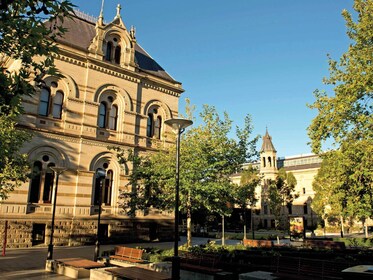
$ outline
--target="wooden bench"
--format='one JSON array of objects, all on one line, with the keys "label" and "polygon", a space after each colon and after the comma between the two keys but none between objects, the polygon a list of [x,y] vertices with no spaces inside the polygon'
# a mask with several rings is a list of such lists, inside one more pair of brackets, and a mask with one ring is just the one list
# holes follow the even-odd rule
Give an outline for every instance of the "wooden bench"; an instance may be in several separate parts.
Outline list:
[{"label": "wooden bench", "polygon": [[326,249],[341,250],[345,250],[346,248],[345,243],[343,242],[338,241],[322,240],[305,240],[303,244],[305,245],[303,246],[307,248],[318,249]]},{"label": "wooden bench", "polygon": [[143,250],[139,249],[126,247],[122,246],[116,246],[115,249],[115,253],[114,255],[110,255],[110,259],[112,259],[129,262],[134,263],[141,263],[145,261],[143,259],[142,261]]},{"label": "wooden bench", "polygon": [[273,242],[270,240],[261,240],[247,239],[243,239],[243,244],[244,246],[255,247],[264,247],[269,248],[273,246]]},{"label": "wooden bench", "polygon": [[171,280],[171,277],[166,274],[159,272],[154,271],[138,267],[127,267],[125,268],[114,268],[106,269],[106,271],[120,278],[121,279],[125,279],[146,280],[150,280],[148,279],[157,280]]},{"label": "wooden bench", "polygon": [[180,261],[180,268],[183,269],[192,271],[197,272],[213,275],[218,273],[223,272],[223,269],[217,268],[219,262],[219,258],[216,257],[216,255],[203,254],[199,255],[194,255],[189,253],[185,253],[181,256]]},{"label": "wooden bench", "polygon": [[280,277],[280,279],[342,279],[342,270],[351,265],[345,262],[337,262],[322,260],[299,258],[281,256],[277,258],[276,267],[273,268],[274,276]]}]

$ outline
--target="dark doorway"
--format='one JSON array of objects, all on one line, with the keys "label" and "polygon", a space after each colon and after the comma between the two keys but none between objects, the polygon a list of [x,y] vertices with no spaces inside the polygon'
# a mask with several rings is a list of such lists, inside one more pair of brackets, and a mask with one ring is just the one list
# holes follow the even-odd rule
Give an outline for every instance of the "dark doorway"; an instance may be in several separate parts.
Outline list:
[{"label": "dark doorway", "polygon": [[32,233],[32,245],[34,246],[40,244],[44,244],[45,242],[45,231],[46,225],[44,224],[33,224]]},{"label": "dark doorway", "polygon": [[149,240],[152,241],[156,240],[158,237],[157,230],[158,232],[157,227],[157,223],[150,223],[149,226]]},{"label": "dark doorway", "polygon": [[100,231],[99,235],[100,233],[101,243],[104,244],[108,244],[109,235],[109,231],[108,224],[100,224]]}]

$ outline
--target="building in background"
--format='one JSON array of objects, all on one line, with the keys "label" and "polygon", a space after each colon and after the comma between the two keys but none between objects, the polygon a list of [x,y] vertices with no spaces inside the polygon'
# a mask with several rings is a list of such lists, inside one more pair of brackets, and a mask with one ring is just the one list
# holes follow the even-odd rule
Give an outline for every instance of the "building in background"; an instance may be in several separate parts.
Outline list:
[{"label": "building in background", "polygon": [[[49,239],[52,210],[52,191],[55,178],[50,166],[60,166],[68,169],[59,176],[54,243],[58,245],[76,245],[94,242],[97,228],[98,201],[101,195],[102,205],[101,227],[103,235],[114,241],[124,242],[136,240],[173,239],[173,214],[168,212],[152,211],[145,213],[138,213],[136,218],[129,218],[120,207],[119,194],[122,190],[128,190],[128,178],[132,165],[119,166],[115,153],[108,150],[108,146],[116,146],[125,149],[131,149],[140,154],[155,150],[158,145],[172,145],[165,136],[172,131],[164,125],[164,120],[178,116],[178,100],[183,91],[181,83],[173,79],[137,42],[134,28],[127,29],[122,20],[118,6],[116,17],[109,23],[104,23],[102,14],[95,20],[81,13],[63,22],[68,31],[58,42],[60,52],[54,63],[63,77],[47,76],[44,80],[45,84],[35,96],[25,96],[23,103],[25,111],[20,122],[20,126],[33,132],[33,139],[22,148],[32,165],[33,171],[31,180],[10,194],[10,198],[0,204],[0,232],[3,232],[5,221],[9,222],[8,237],[8,247],[26,247],[38,244],[49,244]],[[100,192],[99,183],[95,178],[95,174],[98,169],[105,169],[106,177]],[[14,70],[17,66],[17,61],[9,60],[7,69]],[[52,29],[54,23],[47,23]]]},{"label": "building in background", "polygon": [[[312,185],[313,180],[317,173],[322,161],[317,155],[311,154],[286,157],[281,158],[277,157],[277,152],[272,141],[272,139],[267,130],[262,139],[262,146],[260,152],[260,161],[251,165],[259,169],[263,177],[261,185],[257,187],[256,192],[257,198],[259,199],[253,210],[253,219],[255,228],[274,228],[274,217],[270,212],[269,206],[262,196],[264,186],[268,180],[275,180],[280,168],[284,168],[288,172],[292,172],[297,180],[295,192],[300,196],[294,200],[292,204],[287,206],[285,210],[289,215],[303,216],[305,220],[305,228],[310,228],[316,226],[317,222],[317,217],[311,208],[311,203],[314,196]],[[240,182],[240,174],[236,174],[232,177],[232,181],[238,185]]]}]

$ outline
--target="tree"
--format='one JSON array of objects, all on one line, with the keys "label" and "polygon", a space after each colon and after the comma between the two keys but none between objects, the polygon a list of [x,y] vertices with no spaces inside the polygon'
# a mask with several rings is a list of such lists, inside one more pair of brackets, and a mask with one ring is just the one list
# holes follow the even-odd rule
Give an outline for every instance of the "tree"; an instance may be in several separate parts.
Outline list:
[{"label": "tree", "polygon": [[0,200],[6,199],[11,191],[21,183],[26,181],[28,177],[29,168],[26,155],[23,155],[18,152],[24,142],[30,136],[25,132],[15,128],[16,123],[14,114],[10,114],[8,115],[4,115],[0,117],[0,137],[1,141],[0,156]]},{"label": "tree", "polygon": [[[62,35],[66,31],[61,26],[63,19],[71,13],[73,5],[68,1],[49,1],[45,0],[37,1],[13,1],[5,0],[0,2],[0,93],[0,149],[1,153],[0,162],[0,198],[5,199],[12,190],[25,180],[28,168],[25,155],[20,155],[19,150],[25,141],[30,138],[30,134],[22,130],[17,130],[18,117],[23,111],[21,104],[22,96],[33,94],[37,88],[42,85],[42,80],[45,74],[57,74],[54,64],[54,57],[58,51],[56,43],[57,37]],[[54,29],[46,28],[43,22],[47,20],[54,22]],[[8,66],[17,60],[19,68],[9,71]]]},{"label": "tree", "polygon": [[[370,145],[365,145],[361,141],[353,143],[346,149],[344,144],[339,150],[327,152],[323,156],[323,161],[313,184],[316,194],[312,204],[318,214],[327,219],[337,218],[340,219],[341,231],[342,236],[344,232],[343,225],[343,221],[347,219],[352,220],[356,219],[360,220],[364,223],[370,216],[373,211],[372,198],[372,189],[368,187],[372,185],[372,181],[368,182],[365,180],[373,177],[371,169],[368,165],[372,162],[373,147]],[[359,163],[362,159],[363,163]]]},{"label": "tree", "polygon": [[[286,172],[284,168],[280,168],[277,176],[275,180],[270,180],[268,185],[267,194],[266,198],[269,203],[269,207],[271,212],[275,217],[275,227],[277,231],[279,229],[280,225],[285,226],[287,222],[287,214],[285,210],[285,206],[290,206],[294,199],[298,197],[300,194],[294,193],[297,182],[292,172]],[[276,239],[279,239],[278,235]]]},{"label": "tree", "polygon": [[[180,164],[180,209],[187,217],[188,246],[191,246],[191,227],[192,213],[197,210],[205,209],[207,212],[217,214],[221,216],[228,215],[233,204],[232,185],[230,175],[240,169],[242,164],[247,160],[247,155],[256,154],[250,150],[255,148],[256,141],[249,141],[247,136],[252,133],[251,119],[247,117],[245,121],[245,128],[239,131],[239,141],[228,137],[232,122],[226,113],[222,120],[214,107],[205,105],[200,116],[204,123],[185,132],[181,141]],[[141,160],[137,160],[132,172],[130,185],[128,191],[123,193],[123,197],[128,199],[123,206],[133,214],[134,210],[155,207],[161,209],[172,209],[174,202],[175,172],[175,146],[165,149],[161,149],[157,152],[143,156]],[[124,157],[117,153],[119,160]],[[157,199],[152,198],[156,195]]]},{"label": "tree", "polygon": [[[259,170],[249,165],[248,169],[244,169],[241,174],[240,186],[235,186],[234,190],[234,194],[235,202],[242,210],[244,223],[244,239],[246,239],[246,233],[247,211],[247,207],[253,207],[257,201],[256,197],[255,192],[256,187],[260,184],[261,178],[260,173],[259,175]],[[253,213],[250,214],[253,215]]]},{"label": "tree", "polygon": [[[318,110],[318,115],[313,119],[308,131],[313,152],[318,153],[324,160],[330,158],[339,159],[340,166],[333,164],[329,169],[333,168],[329,176],[338,176],[330,179],[338,181],[331,185],[339,187],[330,194],[343,197],[334,200],[339,202],[345,213],[349,215],[355,214],[359,217],[364,218],[373,217],[372,204],[373,181],[372,170],[373,160],[371,152],[373,148],[373,107],[372,103],[373,91],[373,4],[373,0],[355,0],[353,6],[357,16],[357,21],[353,21],[353,16],[345,10],[341,12],[346,22],[347,34],[351,41],[348,51],[344,53],[338,62],[329,57],[330,77],[323,80],[325,84],[334,86],[334,95],[329,95],[316,89],[315,93],[316,101],[308,107]],[[335,147],[334,151],[323,153],[322,148],[326,141],[331,141]],[[329,175],[324,172],[320,177],[326,177]],[[353,204],[350,200],[357,200]],[[320,196],[324,196],[321,191]]]}]

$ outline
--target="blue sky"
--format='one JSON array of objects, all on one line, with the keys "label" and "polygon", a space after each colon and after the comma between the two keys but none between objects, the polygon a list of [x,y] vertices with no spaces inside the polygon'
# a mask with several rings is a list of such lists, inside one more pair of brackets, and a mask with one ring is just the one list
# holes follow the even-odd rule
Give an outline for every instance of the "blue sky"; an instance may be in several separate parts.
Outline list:
[{"label": "blue sky", "polygon": [[[184,112],[185,98],[189,98],[197,107],[197,113],[204,103],[215,106],[220,113],[227,112],[236,125],[242,125],[246,114],[251,114],[256,134],[264,135],[267,126],[279,157],[310,153],[309,141],[306,130],[316,113],[305,106],[314,101],[313,93],[314,89],[325,89],[332,94],[332,89],[322,85],[322,78],[328,75],[327,53],[331,54],[332,58],[337,59],[347,50],[349,42],[341,13],[343,9],[352,10],[353,0],[235,0],[231,1],[215,0],[192,0],[186,1],[164,0],[155,1],[151,0],[106,0],[104,7],[104,21],[109,22],[115,17],[117,3],[122,5],[121,16],[128,29],[133,24],[136,28],[136,37],[138,42],[169,74],[182,83],[185,91],[180,100],[180,112]],[[82,11],[94,16],[99,16],[101,0],[72,1]]]}]

